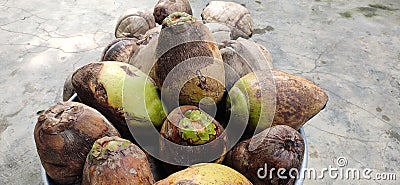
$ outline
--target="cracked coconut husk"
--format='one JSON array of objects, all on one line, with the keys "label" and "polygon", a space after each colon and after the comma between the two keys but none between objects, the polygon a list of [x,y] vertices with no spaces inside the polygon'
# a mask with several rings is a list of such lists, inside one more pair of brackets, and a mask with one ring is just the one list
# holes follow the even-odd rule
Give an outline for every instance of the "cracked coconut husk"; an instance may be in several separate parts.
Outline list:
[{"label": "cracked coconut husk", "polygon": [[103,137],[95,142],[90,152],[87,157],[84,167],[82,185],[88,185],[93,184],[99,185],[103,184],[128,185],[149,185],[154,184],[154,179],[145,153],[140,148],[129,141],[118,137]]},{"label": "cracked coconut husk", "polygon": [[[305,148],[303,139],[299,132],[288,126],[284,125],[279,125],[268,128],[258,134],[257,134],[250,139],[245,140],[237,144],[232,150],[227,153],[224,164],[236,170],[248,178],[252,183],[256,184],[279,185],[292,185],[294,182],[297,174],[302,162]],[[279,178],[277,173],[273,173],[269,169],[285,169],[285,172],[280,175],[286,178]],[[262,169],[267,170],[260,173],[258,169]],[[272,178],[270,178],[270,172],[271,172]]]},{"label": "cracked coconut husk", "polygon": [[[210,144],[206,149],[200,148],[193,149],[193,157],[205,155],[211,155],[220,156],[212,162],[221,163],[224,158],[226,151],[227,138],[225,133],[223,134],[224,129],[218,122],[209,115],[198,108],[194,106],[182,106],[175,109],[169,114],[162,127],[160,133],[162,137],[176,144],[184,146],[200,146],[206,144]],[[160,143],[160,154],[164,157],[171,160],[176,160],[183,155],[181,150],[170,147],[163,138]],[[184,168],[183,166],[169,164],[165,164],[164,167],[168,173],[175,172]],[[206,150],[208,148],[212,148],[212,151]],[[205,163],[209,161],[201,161]]]},{"label": "cracked coconut husk", "polygon": [[41,162],[46,172],[55,183],[64,184],[80,184],[81,180],[83,166],[87,155],[95,141],[100,138],[106,136],[119,136],[118,132],[104,116],[94,109],[83,104],[75,102],[61,102],[51,107],[39,116],[34,132],[34,136],[37,149]]}]

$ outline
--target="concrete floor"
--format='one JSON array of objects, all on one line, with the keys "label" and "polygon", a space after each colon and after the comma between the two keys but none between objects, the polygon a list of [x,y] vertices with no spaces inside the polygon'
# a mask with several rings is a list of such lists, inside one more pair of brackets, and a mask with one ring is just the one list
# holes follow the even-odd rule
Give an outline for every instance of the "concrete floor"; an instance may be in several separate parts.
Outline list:
[{"label": "concrete floor", "polygon": [[[400,28],[400,0],[373,0],[355,1],[333,0],[258,0],[237,0],[249,9],[255,21],[256,33],[252,38],[263,44],[270,50],[274,60],[275,68],[302,76],[313,81],[325,89],[330,98],[326,108],[306,124],[305,130],[309,144],[309,167],[318,170],[331,166],[338,167],[337,159],[344,156],[349,163],[343,168],[372,169],[374,173],[397,173],[397,180],[388,181],[370,180],[334,180],[325,173],[325,178],[318,180],[306,180],[304,184],[400,184]],[[89,62],[98,60],[103,47],[113,39],[114,27],[118,17],[125,9],[133,7],[145,7],[151,10],[156,1],[110,0],[99,1],[91,0],[82,1],[64,0],[60,1],[40,0],[0,0],[0,67],[0,86],[3,90],[0,97],[0,184],[41,184],[40,164],[33,139],[33,131],[38,111],[45,109],[61,100],[63,82],[66,76],[75,69]],[[192,0],[192,7],[197,18],[207,2]]]}]

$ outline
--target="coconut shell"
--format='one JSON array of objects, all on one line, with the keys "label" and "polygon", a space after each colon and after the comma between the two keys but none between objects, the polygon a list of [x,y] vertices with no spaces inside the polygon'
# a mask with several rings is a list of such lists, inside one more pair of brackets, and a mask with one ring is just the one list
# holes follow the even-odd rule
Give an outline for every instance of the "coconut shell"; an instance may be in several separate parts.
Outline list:
[{"label": "coconut shell", "polygon": [[192,11],[191,6],[188,0],[159,0],[155,6],[154,9],[153,15],[155,19],[156,23],[160,24],[161,25],[164,19],[174,12],[184,12],[188,14],[192,15]]},{"label": "coconut shell", "polygon": [[229,167],[220,164],[210,163],[203,163],[201,164],[196,164],[191,166],[184,170],[175,173],[160,181],[156,182],[156,185],[180,185],[184,184],[191,185],[200,185],[204,184],[223,185],[231,184],[238,185],[250,185],[252,184],[248,179],[238,172]]},{"label": "coconut shell", "polygon": [[120,136],[118,132],[105,117],[101,115],[98,111],[83,104],[75,102],[61,102],[51,107],[42,114],[39,117],[34,130],[34,137],[38,154],[42,164],[46,172],[54,182],[61,184],[80,184],[81,180],[83,167],[86,157],[95,141],[100,138],[106,136]]},{"label": "coconut shell", "polygon": [[231,32],[232,32],[230,27],[224,24],[219,23],[215,22],[211,22],[209,23],[203,24],[208,27],[214,38],[215,42],[220,43],[226,42],[227,41],[234,40],[234,39]]},{"label": "coconut shell", "polygon": [[145,35],[154,36],[155,35],[159,35],[160,32],[162,27],[161,26],[157,26],[149,30],[145,33]]},{"label": "coconut shell", "polygon": [[121,62],[128,63],[131,57],[139,47],[139,44],[137,44],[138,39],[134,38],[118,38],[120,39],[116,39],[106,46],[101,55],[100,60],[101,61],[117,61]]},{"label": "coconut shell", "polygon": [[160,33],[156,50],[156,55],[157,61],[153,69],[152,76],[158,86],[164,95],[167,108],[171,110],[177,107],[178,97],[180,105],[198,105],[201,99],[209,96],[214,102],[218,103],[223,97],[225,81],[224,68],[221,55],[217,46],[213,41],[212,35],[209,31],[207,27],[188,14],[178,12],[171,15],[164,20],[163,27]]},{"label": "coconut shell", "polygon": [[76,91],[82,102],[98,110],[110,120],[120,132],[124,138],[133,139],[128,126],[146,127],[161,126],[166,116],[156,87],[151,79],[145,74],[134,66],[125,63],[105,61],[107,62],[94,62],[77,69],[72,78],[72,82]]},{"label": "coconut shell", "polygon": [[[325,106],[328,100],[327,94],[319,87],[312,82],[304,78],[276,70],[260,70],[249,74],[241,78],[230,91],[230,100],[234,103],[228,103],[229,109],[235,108],[244,115],[247,110],[249,115],[248,133],[254,131],[257,126],[259,126],[258,132],[270,126],[277,125],[287,125],[297,130],[302,127],[305,123],[322,110]],[[249,104],[246,103],[249,99]]]},{"label": "coconut shell", "polygon": [[201,16],[204,22],[208,23],[212,22],[216,22],[224,24],[231,28],[231,35],[234,40],[240,37],[247,38],[251,37],[254,31],[253,26],[253,20],[248,10],[243,6],[239,4],[233,2],[217,1],[212,1],[202,10]]},{"label": "coconut shell", "polygon": [[273,67],[272,60],[271,56],[266,48],[261,45],[250,40],[240,38],[236,40],[231,40],[223,43],[220,50],[224,63],[229,66],[232,70],[225,69],[226,87],[229,90],[234,84],[240,78],[254,71],[268,69],[272,69]]},{"label": "coconut shell", "polygon": [[153,78],[155,74],[151,74],[151,70],[156,62],[157,61],[156,56],[156,46],[157,48],[159,34],[161,30],[161,26],[158,26],[148,31],[147,31],[145,35],[147,36],[140,45],[138,49],[132,56],[129,62],[129,64],[130,64],[136,67],[145,73]]},{"label": "coconut shell", "polygon": [[[215,132],[214,136],[215,138],[219,136],[220,136],[224,129],[223,128],[220,124],[209,115],[198,108],[194,106],[182,106],[173,110],[168,116],[164,123],[160,132],[161,136],[177,144],[188,146],[190,145],[194,146],[199,144],[196,144],[196,140],[200,138],[197,138],[195,141],[191,139],[187,140],[187,139],[182,138],[182,130],[183,129],[178,126],[181,120],[188,117],[184,116],[187,112],[194,111],[200,111],[200,114],[204,115],[207,119],[212,121],[212,124],[216,125],[215,126]],[[202,128],[205,127],[198,124],[205,124],[206,123],[201,123],[197,120],[192,120],[188,119],[192,122],[189,123],[194,125],[191,126],[200,127]],[[211,137],[210,140],[205,141],[200,144],[205,144],[212,141]]]},{"label": "coconut shell", "polygon": [[255,44],[259,47],[259,48],[263,54],[263,55],[267,61],[270,66],[271,70],[273,67],[273,59],[269,50],[264,46],[258,43]]},{"label": "coconut shell", "polygon": [[[198,162],[210,162],[202,160],[200,156],[209,155],[221,156],[212,162],[221,163],[224,158],[224,154],[226,153],[226,145],[227,139],[226,134],[222,135],[224,129],[218,122],[209,115],[198,108],[194,106],[182,106],[175,109],[169,114],[162,127],[160,133],[161,136],[169,141],[184,146],[197,146],[209,143],[211,144],[210,148],[213,148],[211,153],[209,150],[200,148],[192,149],[191,158],[195,158],[199,160]],[[170,161],[175,161],[179,162],[188,161],[184,159],[181,159],[183,154],[174,147],[170,147],[163,138],[160,143],[160,155],[164,158]],[[169,173],[184,169],[184,167],[179,165],[164,164],[164,169]],[[200,133],[204,133],[208,133],[206,138],[203,138]],[[210,125],[207,124],[212,124],[212,131],[208,130]],[[218,137],[222,138],[217,139]]]},{"label": "coconut shell", "polygon": [[127,37],[133,38],[134,37],[138,37],[142,34],[144,34],[150,29],[156,26],[154,18],[152,14],[148,10],[139,8],[133,8],[125,11],[119,18],[116,25],[115,30],[115,36],[116,38]]},{"label": "coconut shell", "polygon": [[[203,145],[212,142],[213,152],[214,154],[218,154],[219,158],[213,162],[222,162],[224,155],[226,151],[226,143],[227,139],[225,134],[222,135],[224,128],[214,119],[209,115],[198,108],[194,106],[182,106],[175,109],[169,114],[167,119],[165,120],[160,132],[160,135],[164,138],[174,143],[184,146],[194,146]],[[180,155],[179,151],[171,148],[163,142],[161,142],[161,147],[160,151],[162,156],[175,158]],[[199,158],[203,153],[208,151],[197,151],[192,154],[198,156],[194,158]],[[208,133],[206,139],[201,136],[200,133]],[[212,124],[212,129],[210,129],[208,124]],[[193,112],[193,115],[189,114]],[[204,162],[209,162],[207,161],[201,161]],[[187,116],[191,115],[192,117]],[[206,122],[203,120],[207,120]],[[222,137],[218,139],[218,137]],[[183,122],[188,121],[185,123]]]},{"label": "coconut shell", "polygon": [[68,101],[75,93],[74,86],[73,88],[72,81],[72,77],[73,73],[69,74],[65,80],[63,88],[63,101]]},{"label": "coconut shell", "polygon": [[103,137],[95,142],[90,152],[87,157],[84,167],[82,185],[106,185],[110,184],[117,185],[149,185],[154,184],[154,179],[152,175],[146,155],[140,148],[129,141],[118,137]]},{"label": "coconut shell", "polygon": [[[305,147],[303,139],[299,132],[288,126],[282,125],[278,125],[267,129],[259,133],[251,138],[238,143],[232,150],[228,152],[224,162],[226,165],[236,170],[248,178],[252,183],[256,184],[279,185],[292,185],[295,180],[297,173],[293,172],[289,175],[290,170],[293,169],[299,170],[303,159]],[[281,175],[287,178],[286,179],[278,177],[277,171],[282,168],[287,171]],[[270,174],[272,174],[272,178],[270,178]],[[275,172],[270,170],[275,169]],[[260,172],[259,169],[263,169]]]}]

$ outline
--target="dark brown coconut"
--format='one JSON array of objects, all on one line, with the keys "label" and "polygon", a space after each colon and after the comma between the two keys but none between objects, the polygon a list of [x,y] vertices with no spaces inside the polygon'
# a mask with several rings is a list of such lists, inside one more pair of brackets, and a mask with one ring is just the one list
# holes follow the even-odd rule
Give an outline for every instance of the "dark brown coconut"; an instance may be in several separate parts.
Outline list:
[{"label": "dark brown coconut", "polygon": [[247,38],[251,37],[254,31],[253,26],[253,21],[248,10],[243,6],[239,4],[233,2],[219,1],[211,1],[203,10],[201,14],[203,21],[207,23],[214,22],[225,24],[231,28],[231,36],[234,40],[240,37]]},{"label": "dark brown coconut", "polygon": [[139,44],[137,44],[138,39],[134,38],[118,38],[120,39],[116,39],[106,46],[102,53],[101,58],[100,56],[100,61],[117,61],[121,62],[128,63],[131,57],[139,47]]},{"label": "dark brown coconut", "polygon": [[[298,171],[302,162],[305,148],[303,139],[299,132],[288,126],[282,125],[279,125],[269,128],[247,140],[243,141],[238,144],[230,151],[227,154],[224,162],[229,166],[236,170],[248,178],[253,184],[282,185],[291,185],[293,184]],[[278,169],[285,169],[285,173],[280,175],[286,178],[286,179],[278,177]],[[258,170],[262,168],[262,172]],[[270,174],[272,174],[272,178],[270,178]],[[275,171],[270,171],[275,168]]]},{"label": "dark brown coconut", "polygon": [[150,185],[155,183],[154,179],[152,175],[146,155],[140,148],[129,141],[118,137],[103,137],[95,142],[89,154],[88,155],[85,163],[83,172],[82,185],[106,185],[110,184],[117,185]]},{"label": "dark brown coconut", "polygon": [[[160,133],[162,137],[174,143],[184,146],[197,146],[211,143],[212,153],[210,151],[198,149],[197,151],[193,151],[192,158],[199,158],[203,155],[209,155],[218,154],[219,158],[214,161],[216,163],[221,163],[224,158],[224,154],[226,153],[226,135],[222,134],[224,130],[222,126],[214,119],[209,115],[198,108],[194,106],[182,106],[175,109],[169,114],[162,127]],[[179,150],[169,147],[162,138],[160,145],[160,155],[173,161],[173,159],[183,157]],[[175,165],[165,164],[165,170],[168,172],[175,172],[184,168],[183,166]],[[196,163],[203,162],[210,162],[208,161],[196,161]],[[221,138],[217,139],[219,137],[223,137]]]},{"label": "dark brown coconut", "polygon": [[155,6],[154,10],[153,15],[155,19],[155,22],[161,25],[164,19],[174,12],[184,12],[189,14],[192,15],[192,11],[191,6],[188,0],[159,0]]},{"label": "dark brown coconut", "polygon": [[188,14],[180,12],[177,12],[172,14],[164,20],[163,29],[161,30],[156,51],[157,62],[154,66],[151,76],[155,81],[157,85],[163,92],[168,110],[175,109],[178,105],[170,106],[170,102],[177,103],[179,94],[179,105],[197,105],[203,98],[208,97],[217,103],[221,100],[224,92],[225,79],[224,68],[221,55],[217,46],[213,41],[212,35],[209,31],[207,27]]},{"label": "dark brown coconut", "polygon": [[51,107],[47,110],[39,117],[34,130],[34,137],[38,153],[42,164],[46,172],[56,183],[63,184],[80,184],[82,175],[83,166],[87,155],[92,147],[93,143],[98,139],[105,136],[119,136],[118,131],[97,111],[83,104],[75,102],[61,102]]}]

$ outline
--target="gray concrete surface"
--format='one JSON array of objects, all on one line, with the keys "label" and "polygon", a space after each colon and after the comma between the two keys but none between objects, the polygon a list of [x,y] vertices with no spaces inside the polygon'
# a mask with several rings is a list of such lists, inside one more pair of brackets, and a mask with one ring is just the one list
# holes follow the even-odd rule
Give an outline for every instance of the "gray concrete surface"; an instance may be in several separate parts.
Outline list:
[{"label": "gray concrete surface", "polygon": [[[302,76],[313,81],[325,89],[330,98],[326,108],[304,126],[309,143],[309,167],[318,170],[331,166],[338,167],[337,159],[344,156],[349,163],[342,169],[354,168],[361,170],[368,168],[373,169],[372,176],[377,173],[397,173],[397,180],[344,180],[329,178],[329,174],[325,173],[325,178],[317,180],[306,180],[304,184],[400,184],[400,127],[400,0],[371,0],[355,1],[333,0],[237,0],[249,9],[255,21],[256,33],[252,38],[263,44],[271,51],[275,67],[284,71]],[[0,184],[41,184],[40,165],[33,139],[33,131],[37,117],[36,112],[45,109],[61,100],[62,88],[65,77],[76,68],[89,62],[98,60],[103,47],[113,39],[114,26],[118,17],[125,9],[133,7],[145,7],[151,10],[156,1],[121,0],[117,1],[106,0],[102,1],[89,0],[83,1],[69,0],[55,1],[43,0],[15,1],[0,0],[0,67],[0,86],[2,90],[0,101]],[[207,1],[191,0],[195,15],[199,16]]]}]

